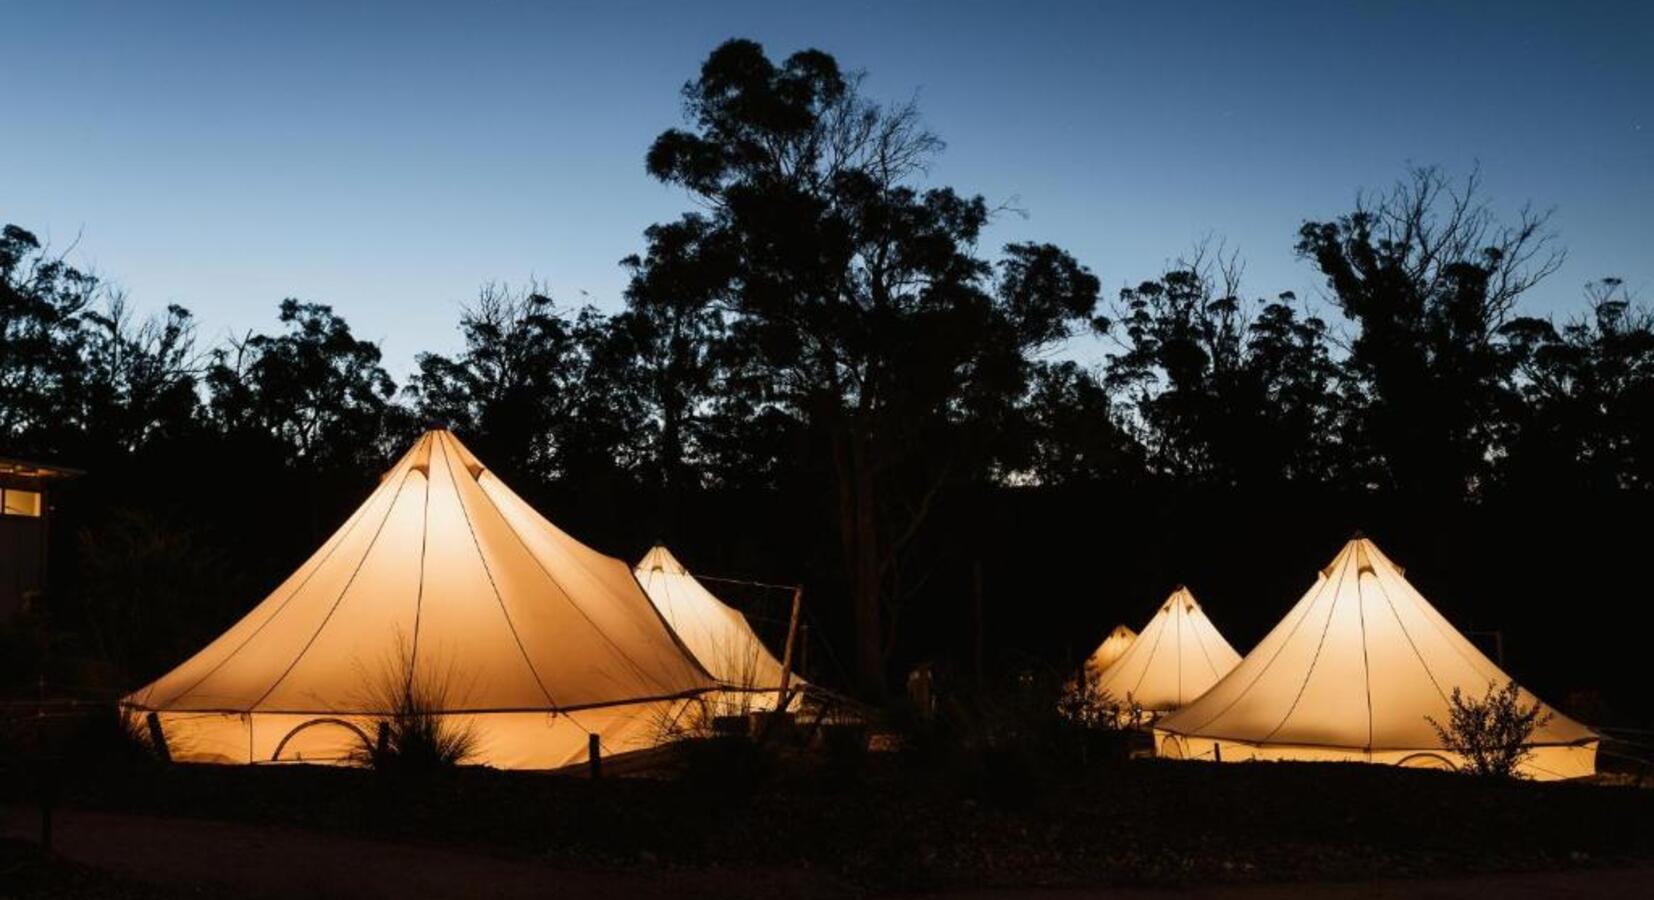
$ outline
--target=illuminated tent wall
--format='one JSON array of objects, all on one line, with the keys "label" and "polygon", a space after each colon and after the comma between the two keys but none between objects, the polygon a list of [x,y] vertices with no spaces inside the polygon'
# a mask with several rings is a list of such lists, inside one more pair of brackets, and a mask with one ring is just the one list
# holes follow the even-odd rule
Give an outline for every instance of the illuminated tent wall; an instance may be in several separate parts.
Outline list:
[{"label": "illuminated tent wall", "polygon": [[1130,702],[1149,712],[1165,712],[1179,708],[1200,696],[1239,662],[1241,658],[1211,622],[1191,593],[1181,585],[1168,597],[1123,654],[1098,677],[1097,686],[1121,703]]},{"label": "illuminated tent wall", "polygon": [[1124,624],[1118,624],[1108,635],[1084,663],[1085,672],[1089,677],[1096,678],[1123,655],[1136,639],[1137,633]]},{"label": "illuminated tent wall", "polygon": [[[715,712],[775,709],[783,666],[761,641],[744,615],[721,601],[686,570],[664,545],[653,547],[634,569],[636,577],[661,614],[699,662],[720,684],[734,689],[708,698]],[[795,692],[805,687],[795,674],[789,681],[789,691]]]},{"label": "illuminated tent wall", "polygon": [[[1272,632],[1214,688],[1183,710],[1157,722],[1155,732],[1161,756],[1212,758],[1216,752],[1224,762],[1257,759],[1361,761],[1439,768],[1458,765],[1462,759],[1444,750],[1425,716],[1448,722],[1450,694],[1455,687],[1472,699],[1484,696],[1490,684],[1505,685],[1510,678],[1482,654],[1403,578],[1402,572],[1370,541],[1359,537],[1349,542]],[[1587,775],[1595,771],[1596,734],[1558,713],[1535,736],[1537,750],[1522,770],[1531,777],[1549,779]],[[1524,691],[1523,703],[1537,702]]]},{"label": "illuminated tent wall", "polygon": [[508,768],[551,768],[584,760],[590,732],[600,734],[606,753],[641,749],[656,743],[688,698],[715,685],[662,620],[624,562],[595,552],[554,527],[505,486],[447,431],[425,433],[384,477],[376,490],[309,560],[237,624],[179,667],[122,701],[134,715],[157,712],[175,759],[202,761],[337,760],[373,729],[395,685],[409,680],[443,689],[438,710],[472,726],[480,740],[475,762]]}]

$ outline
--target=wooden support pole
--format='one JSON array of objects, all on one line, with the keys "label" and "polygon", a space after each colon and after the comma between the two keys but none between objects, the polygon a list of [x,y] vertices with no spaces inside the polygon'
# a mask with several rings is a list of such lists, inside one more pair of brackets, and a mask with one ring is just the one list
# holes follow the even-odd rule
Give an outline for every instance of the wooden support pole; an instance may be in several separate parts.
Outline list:
[{"label": "wooden support pole", "polygon": [[1220,743],[1214,742],[1213,748],[1214,750],[1214,761],[1222,763],[1221,748]]},{"label": "wooden support pole", "polygon": [[601,778],[602,770],[602,752],[600,735],[592,732],[588,737],[588,762],[590,778],[595,781]]},{"label": "wooden support pole", "polygon": [[797,650],[798,662],[795,668],[801,677],[807,677],[810,671],[808,654],[809,642],[809,624],[800,622],[799,631],[799,642]]},{"label": "wooden support pole", "polygon": [[794,655],[801,611],[802,586],[795,588],[793,593],[787,634],[784,646],[780,682],[777,693],[777,715],[784,714],[791,701],[789,693]]},{"label": "wooden support pole", "polygon": [[172,763],[172,758],[169,746],[157,712],[151,711],[145,716],[148,731],[154,751],[159,759],[164,763]]}]

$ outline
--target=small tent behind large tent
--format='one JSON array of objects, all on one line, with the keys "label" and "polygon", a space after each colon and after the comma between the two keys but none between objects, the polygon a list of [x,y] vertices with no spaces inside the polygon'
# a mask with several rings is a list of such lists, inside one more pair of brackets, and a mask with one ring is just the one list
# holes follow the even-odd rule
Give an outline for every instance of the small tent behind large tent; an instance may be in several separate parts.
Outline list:
[{"label": "small tent behind large tent", "polygon": [[176,760],[235,762],[344,759],[394,708],[397,684],[419,684],[427,695],[420,701],[478,737],[474,762],[508,768],[555,768],[585,759],[589,734],[599,734],[606,753],[643,749],[656,744],[692,698],[716,686],[643,594],[627,563],[592,550],[553,526],[513,493],[446,430],[433,430],[421,436],[348,520],[280,586],[231,628],[177,668],[122,700],[131,715],[155,713]]},{"label": "small tent behind large tent", "polygon": [[[697,579],[662,544],[652,547],[635,568],[636,577],[657,609],[705,669],[727,689],[714,698],[714,711],[775,709],[782,683],[783,667],[752,628],[745,615],[720,600]],[[794,675],[787,681],[790,695],[804,688],[804,683]]]},{"label": "small tent behind large tent", "polygon": [[1125,652],[1097,677],[1095,687],[1122,704],[1130,704],[1148,712],[1160,713],[1178,709],[1201,695],[1239,662],[1240,656],[1217,629],[1188,589],[1179,585],[1162,604]]},{"label": "small tent behind large tent", "polygon": [[1087,676],[1094,679],[1099,676],[1124,654],[1137,638],[1137,633],[1124,624],[1118,624],[1084,662],[1084,668]]},{"label": "small tent behind large tent", "polygon": [[[1504,687],[1511,679],[1460,633],[1404,578],[1402,571],[1369,540],[1359,537],[1350,540],[1292,609],[1240,664],[1200,699],[1155,724],[1157,747],[1161,755],[1238,761],[1260,759],[1359,761],[1439,768],[1460,766],[1462,759],[1445,749],[1429,720],[1448,723],[1452,691],[1480,700],[1492,686]],[[1545,707],[1551,718],[1534,733],[1532,755],[1520,769],[1527,776],[1546,780],[1594,773],[1597,735],[1578,723]],[[1523,704],[1538,703],[1529,692],[1520,692]]]}]

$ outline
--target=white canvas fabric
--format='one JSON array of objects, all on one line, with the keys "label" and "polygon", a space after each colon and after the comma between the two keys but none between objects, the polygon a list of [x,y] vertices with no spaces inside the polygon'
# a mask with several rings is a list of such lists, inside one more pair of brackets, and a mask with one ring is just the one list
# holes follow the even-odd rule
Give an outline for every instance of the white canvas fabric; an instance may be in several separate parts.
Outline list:
[{"label": "white canvas fabric", "polygon": [[124,699],[134,713],[158,712],[177,759],[250,762],[341,754],[386,705],[373,686],[411,677],[444,687],[440,711],[472,721],[481,741],[478,763],[515,768],[551,768],[584,759],[588,732],[602,733],[606,752],[621,752],[654,744],[662,719],[681,714],[682,701],[716,685],[662,620],[624,562],[593,551],[552,525],[506,487],[446,430],[424,434],[384,477],[376,490],[310,559],[228,631],[174,670]]},{"label": "white canvas fabric", "polygon": [[[1491,685],[1502,687],[1511,679],[1450,624],[1403,576],[1402,571],[1368,539],[1351,539],[1286,616],[1238,666],[1201,698],[1155,724],[1157,743],[1161,755],[1239,761],[1253,759],[1299,759],[1365,761],[1442,768],[1459,766],[1463,760],[1443,748],[1426,717],[1447,723],[1450,693],[1456,688],[1470,698],[1483,698]],[[1584,726],[1547,708],[1553,718],[1535,734],[1535,754],[1523,767],[1523,774],[1546,780],[1594,773],[1597,736]],[[1523,703],[1538,702],[1524,690]]]},{"label": "white canvas fabric", "polygon": [[1098,676],[1097,687],[1119,702],[1132,704],[1154,714],[1175,710],[1199,697],[1240,661],[1240,656],[1214,626],[1190,591],[1181,585],[1160,605],[1155,614],[1117,660]]},{"label": "white canvas fabric", "polygon": [[1136,640],[1137,634],[1125,624],[1118,624],[1086,660],[1084,666],[1086,673],[1089,677],[1096,678],[1123,655]]},{"label": "white canvas fabric", "polygon": [[722,602],[684,568],[665,546],[657,545],[649,551],[635,569],[636,577],[657,609],[705,669],[724,685],[745,689],[776,690],[781,684],[782,664],[765,646],[742,613]]}]

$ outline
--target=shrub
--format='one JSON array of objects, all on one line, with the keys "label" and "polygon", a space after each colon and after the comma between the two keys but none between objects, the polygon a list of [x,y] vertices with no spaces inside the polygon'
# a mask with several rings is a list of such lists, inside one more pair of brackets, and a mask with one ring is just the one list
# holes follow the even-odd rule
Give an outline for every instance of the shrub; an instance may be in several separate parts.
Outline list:
[{"label": "shrub", "polygon": [[1137,728],[1145,724],[1145,712],[1129,693],[1123,702],[1101,687],[1094,672],[1085,669],[1078,677],[1065,683],[1057,703],[1057,710],[1062,719],[1081,729],[1095,731],[1115,731]]},{"label": "shrub", "polygon": [[1469,771],[1484,776],[1517,777],[1519,765],[1531,755],[1531,739],[1535,731],[1549,722],[1552,716],[1536,701],[1528,706],[1521,702],[1520,691],[1514,681],[1510,681],[1502,688],[1491,682],[1483,699],[1466,699],[1458,687],[1452,689],[1449,720],[1446,726],[1431,717],[1426,718],[1445,748],[1462,756]]},{"label": "shrub", "polygon": [[38,717],[25,707],[16,715],[0,715],[0,760],[8,759],[16,763],[52,760],[71,767],[94,766],[103,769],[129,769],[150,765],[158,760],[142,716],[118,708],[114,703],[94,703],[72,704],[60,702],[50,706],[44,716]]},{"label": "shrub", "polygon": [[399,650],[377,676],[366,680],[368,687],[363,697],[364,708],[372,711],[367,719],[361,744],[352,755],[352,761],[383,771],[425,772],[458,766],[476,755],[481,739],[474,726],[446,711],[464,707],[466,691],[456,668],[433,662],[415,669],[410,655]]}]

